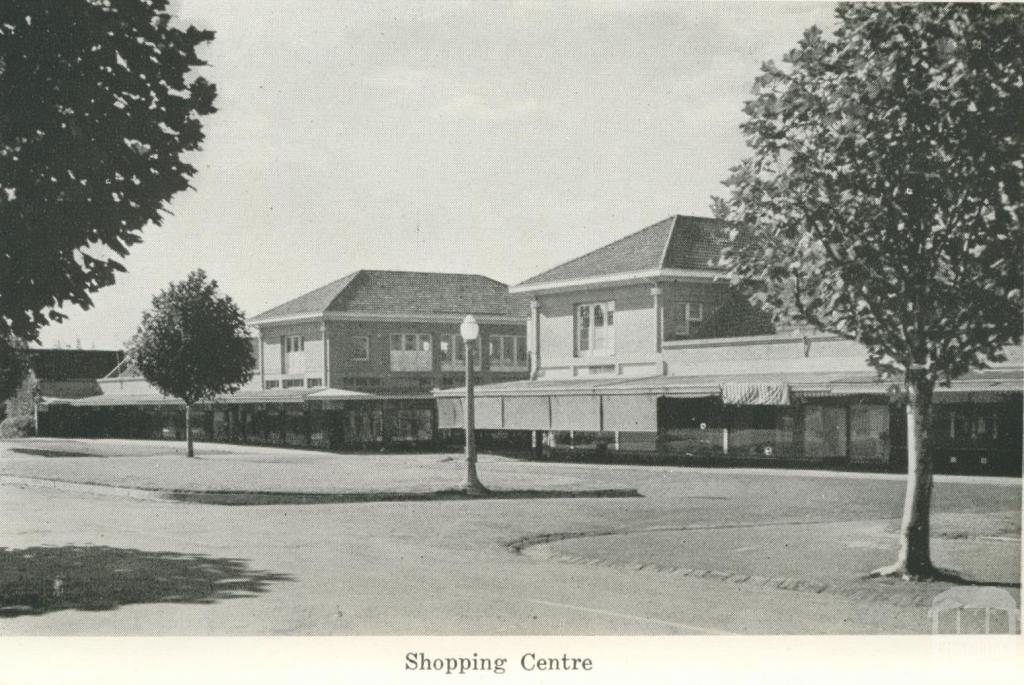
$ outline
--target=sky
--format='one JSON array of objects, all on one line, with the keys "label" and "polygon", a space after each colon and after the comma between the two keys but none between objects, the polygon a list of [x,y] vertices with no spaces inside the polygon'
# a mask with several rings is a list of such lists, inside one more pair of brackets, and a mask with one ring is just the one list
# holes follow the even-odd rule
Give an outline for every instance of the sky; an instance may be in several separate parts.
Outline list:
[{"label": "sky", "polygon": [[147,226],[114,285],[95,294],[93,309],[66,308],[67,321],[43,329],[41,344],[117,350],[129,340],[156,292],[201,267],[251,316],[361,268],[478,273],[512,284],[676,213],[708,216],[711,196],[725,192],[720,182],[744,155],[742,107],[764,60],[780,60],[809,26],[832,27],[832,4],[815,2],[404,2],[393,4],[329,0],[172,0],[171,12],[182,21],[217,32],[204,54],[204,75],[218,86],[218,112],[205,119],[206,142],[189,160],[199,169],[191,190],[173,197],[163,226]]}]

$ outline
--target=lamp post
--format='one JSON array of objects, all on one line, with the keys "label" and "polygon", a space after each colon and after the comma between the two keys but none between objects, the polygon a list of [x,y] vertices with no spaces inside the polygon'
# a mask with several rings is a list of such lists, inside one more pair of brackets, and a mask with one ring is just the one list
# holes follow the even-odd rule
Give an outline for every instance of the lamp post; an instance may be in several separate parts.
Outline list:
[{"label": "lamp post", "polygon": [[487,491],[478,478],[476,467],[477,459],[475,436],[473,377],[473,342],[479,338],[479,326],[475,319],[472,315],[467,315],[460,326],[460,333],[464,341],[465,353],[466,396],[465,407],[465,449],[467,470],[463,490],[471,494],[481,494]]}]

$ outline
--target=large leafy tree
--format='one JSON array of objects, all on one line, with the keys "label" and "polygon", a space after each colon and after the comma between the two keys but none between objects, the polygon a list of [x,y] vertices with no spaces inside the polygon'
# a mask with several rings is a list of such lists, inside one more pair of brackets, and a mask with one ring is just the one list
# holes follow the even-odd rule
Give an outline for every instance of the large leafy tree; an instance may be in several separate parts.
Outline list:
[{"label": "large leafy tree", "polygon": [[919,577],[935,574],[929,550],[929,517],[932,483],[928,430],[934,387],[1000,358],[1003,346],[1020,340],[1022,325],[1022,194],[1024,190],[1024,6],[1007,4],[877,4],[840,4],[834,36],[810,28],[782,66],[764,64],[742,126],[750,152],[726,182],[730,195],[716,200],[716,212],[730,222],[730,242],[722,257],[734,280],[781,321],[805,323],[865,344],[871,365],[903,384],[907,416],[908,480],[897,562],[875,573]]},{"label": "large leafy tree", "polygon": [[184,154],[199,148],[203,138],[200,116],[214,112],[215,87],[194,72],[205,63],[197,57],[196,48],[213,38],[213,32],[173,27],[166,11],[168,0],[4,0],[0,5],[0,333],[35,340],[41,325],[65,318],[57,309],[67,303],[91,307],[90,294],[112,282],[131,246],[141,240],[140,231],[149,223],[160,225],[170,197],[187,188],[196,169],[184,160]]},{"label": "large leafy tree", "polygon": [[194,456],[191,415],[193,405],[203,400],[212,400],[216,395],[234,392],[252,377],[256,361],[243,313],[229,296],[220,294],[216,280],[208,280],[204,271],[196,270],[181,282],[171,284],[153,299],[152,308],[144,314],[139,328],[132,342],[130,352],[143,376],[165,394],[181,399],[185,404],[187,452],[189,457]]}]

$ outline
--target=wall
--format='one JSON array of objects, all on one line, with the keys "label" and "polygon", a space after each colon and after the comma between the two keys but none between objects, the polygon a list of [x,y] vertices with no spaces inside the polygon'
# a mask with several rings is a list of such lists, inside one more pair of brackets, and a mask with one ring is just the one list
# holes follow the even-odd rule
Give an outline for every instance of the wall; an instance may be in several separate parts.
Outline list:
[{"label": "wall", "polygon": [[726,338],[667,342],[662,346],[667,375],[703,375],[787,372],[857,372],[867,369],[865,349],[857,343],[813,333],[805,338],[798,330],[783,334],[737,338]]},{"label": "wall", "polygon": [[[275,324],[260,326],[261,351],[263,368],[263,381],[282,381],[286,379],[321,379],[322,384],[324,375],[322,335],[319,322],[298,322],[287,324]],[[299,353],[301,369],[287,373],[282,373],[283,347],[283,336],[301,335],[304,339],[303,350]]]},{"label": "wall", "polygon": [[678,316],[677,305],[681,303],[703,304],[703,314],[705,321],[720,306],[729,299],[729,287],[724,283],[707,283],[667,282],[662,284],[664,320],[663,330],[665,340],[671,340],[677,324],[677,318],[683,318]]},{"label": "wall", "polygon": [[[625,364],[627,369],[617,369],[615,373],[629,373],[635,364],[647,374],[657,373],[656,322],[651,284],[596,289],[566,293],[543,294],[538,297],[540,325],[540,366],[545,377],[569,376],[589,372],[587,367],[614,364]],[[574,347],[574,330],[576,305],[614,301],[615,354],[602,357],[576,357]]]},{"label": "wall", "polygon": [[[330,387],[352,389],[354,379],[357,389],[370,390],[389,387],[425,390],[463,382],[464,361],[441,365],[440,356],[440,338],[459,334],[459,324],[454,322],[376,321],[333,321],[328,323],[330,358]],[[391,366],[390,339],[391,334],[429,334],[431,338],[432,369],[426,371],[393,371]],[[491,370],[486,354],[477,366],[483,374],[478,380],[482,383],[527,377],[528,364],[518,367]],[[525,335],[525,321],[521,324],[481,324],[481,349],[487,350],[488,335]],[[369,360],[352,359],[351,337],[364,336],[369,338]]]}]

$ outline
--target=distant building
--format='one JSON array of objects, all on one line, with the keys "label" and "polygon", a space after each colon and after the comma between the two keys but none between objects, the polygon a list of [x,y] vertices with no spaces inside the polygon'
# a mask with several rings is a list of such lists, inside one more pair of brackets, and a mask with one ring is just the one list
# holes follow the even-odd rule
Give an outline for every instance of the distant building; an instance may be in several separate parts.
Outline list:
[{"label": "distant building", "polygon": [[[500,382],[528,377],[525,298],[510,295],[506,285],[481,275],[360,270],[250,318],[258,361],[254,379],[238,392],[201,406],[196,413],[197,439],[338,448],[432,444],[437,442],[436,405],[430,390],[462,384],[466,352],[458,333],[462,318],[471,313],[480,322],[483,356],[476,365],[484,382]],[[180,401],[163,396],[139,375],[131,359],[127,359],[97,381],[102,394],[68,404],[61,425],[54,413],[50,428],[55,432],[147,438],[182,438],[184,427]]]},{"label": "distant building", "polygon": [[[815,463],[846,467],[901,468],[905,460],[905,414],[898,398],[899,378],[883,380],[866,363],[866,350],[859,344],[811,329],[780,328],[731,290],[716,262],[722,243],[722,225],[710,218],[674,216],[519,283],[510,291],[530,298],[528,337],[532,363],[530,380],[480,386],[477,390],[476,421],[481,430],[533,431],[536,448],[583,458],[655,460],[670,463]],[[969,375],[936,391],[935,428],[939,470],[1020,473],[1022,368],[1020,347],[1008,349],[1008,362]],[[462,424],[462,400],[458,390],[438,391],[440,427],[454,427]]]},{"label": "distant building", "polygon": [[29,369],[27,375],[13,397],[7,400],[0,408],[3,412],[0,419],[5,416],[32,415],[37,406],[43,407],[55,401],[83,398],[102,393],[96,378],[105,374],[121,360],[122,353],[118,351],[59,349],[30,349],[26,351]]}]

